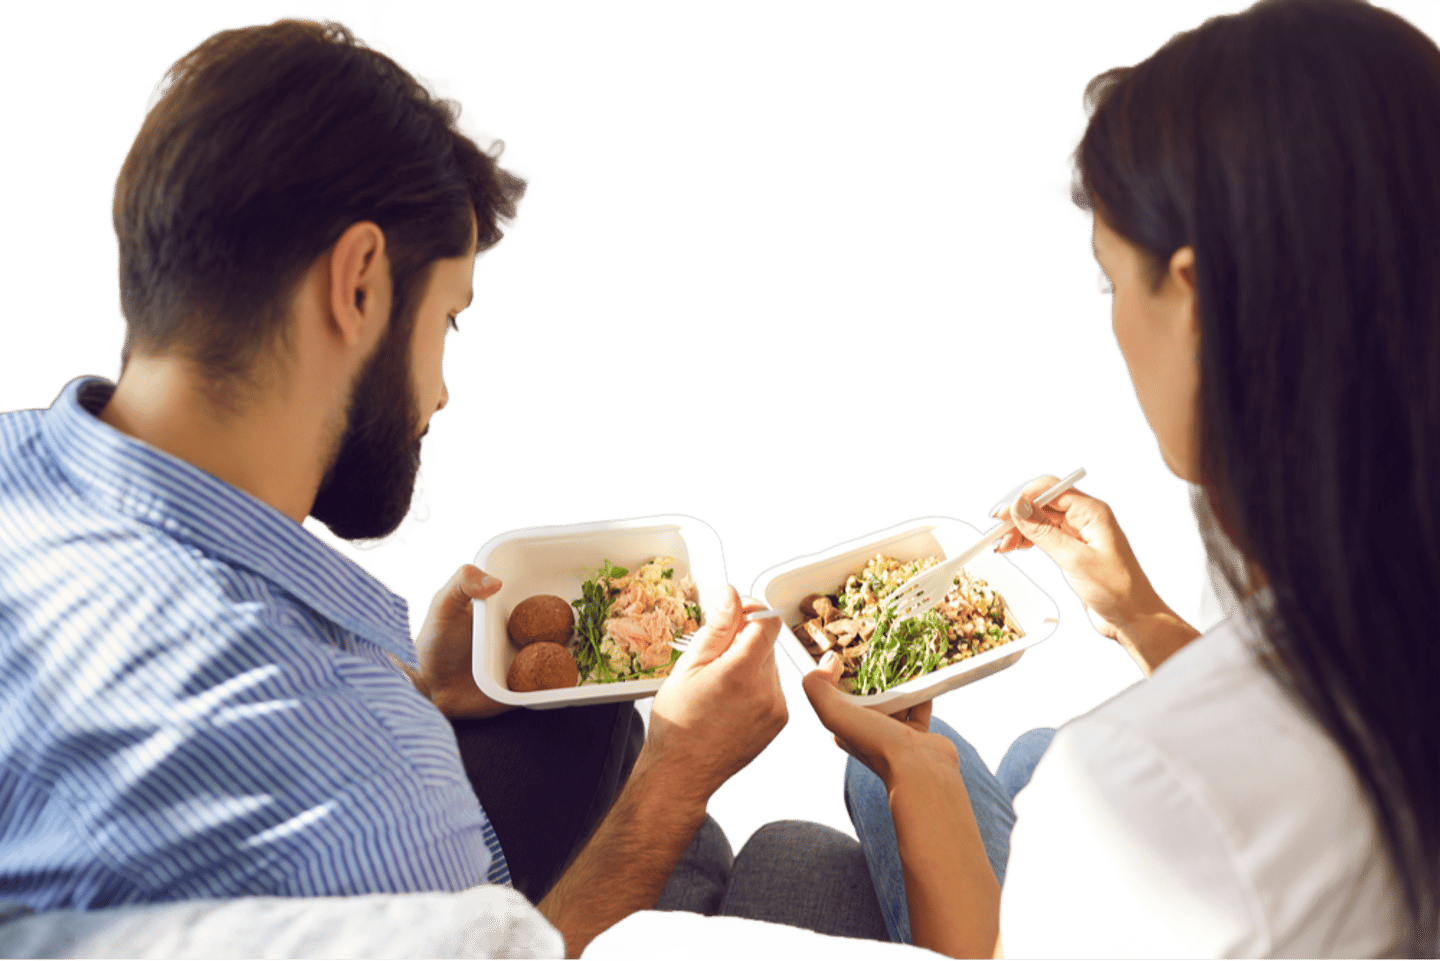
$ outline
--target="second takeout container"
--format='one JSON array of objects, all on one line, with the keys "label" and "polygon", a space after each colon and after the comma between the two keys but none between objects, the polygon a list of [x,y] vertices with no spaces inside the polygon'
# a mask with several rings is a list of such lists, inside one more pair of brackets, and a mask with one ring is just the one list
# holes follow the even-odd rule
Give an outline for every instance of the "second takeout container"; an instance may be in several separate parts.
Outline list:
[{"label": "second takeout container", "polygon": [[707,523],[686,515],[663,515],[571,525],[519,529],[494,537],[478,550],[474,564],[503,581],[500,591],[484,601],[476,601],[473,622],[472,667],[477,684],[488,697],[505,704],[543,709],[638,699],[653,695],[664,682],[664,678],[582,685],[572,688],[522,692],[510,691],[505,680],[518,649],[510,642],[506,625],[511,612],[523,600],[537,594],[553,594],[570,601],[581,597],[582,581],[606,560],[632,571],[655,556],[673,556],[676,579],[688,573],[696,583],[702,612],[707,616],[720,608],[728,583],[719,536]]},{"label": "second takeout container", "polygon": [[[812,671],[818,664],[793,633],[793,627],[807,619],[798,611],[801,600],[810,593],[835,594],[850,574],[857,573],[878,553],[906,562],[936,555],[943,560],[962,553],[978,539],[983,531],[963,521],[946,517],[925,517],[851,540],[814,554],[804,556],[766,570],[756,579],[750,593],[781,613],[784,626],[777,642],[801,673]],[[1059,623],[1059,610],[1054,600],[1008,558],[986,550],[964,568],[983,579],[1002,596],[1025,635],[1019,639],[873,695],[844,695],[862,705],[893,714],[1011,666],[1029,649],[1052,635]]]}]

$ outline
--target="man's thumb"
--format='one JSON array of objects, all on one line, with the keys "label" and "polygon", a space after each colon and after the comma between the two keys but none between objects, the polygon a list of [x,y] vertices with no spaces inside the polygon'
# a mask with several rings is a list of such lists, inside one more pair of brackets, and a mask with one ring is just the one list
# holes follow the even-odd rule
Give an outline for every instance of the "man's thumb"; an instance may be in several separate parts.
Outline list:
[{"label": "man's thumb", "polygon": [[472,600],[484,600],[496,593],[502,585],[499,579],[489,574],[472,564],[466,564],[461,567],[452,578],[444,592],[451,607],[463,608]]},{"label": "man's thumb", "polygon": [[707,617],[707,624],[698,631],[690,649],[702,664],[712,660],[729,648],[743,623],[743,611],[738,593],[733,586],[727,586],[719,609]]}]

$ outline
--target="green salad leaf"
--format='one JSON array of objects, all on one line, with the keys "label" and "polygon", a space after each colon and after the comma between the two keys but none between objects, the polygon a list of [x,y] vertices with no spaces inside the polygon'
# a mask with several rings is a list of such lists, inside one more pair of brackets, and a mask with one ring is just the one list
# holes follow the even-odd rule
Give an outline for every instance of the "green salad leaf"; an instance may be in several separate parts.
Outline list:
[{"label": "green salad leaf", "polygon": [[602,656],[600,646],[604,636],[604,623],[609,614],[613,598],[619,592],[610,587],[610,580],[628,575],[628,569],[613,565],[606,558],[595,573],[585,578],[582,584],[582,597],[571,602],[577,610],[576,639],[573,652],[582,680],[595,671],[600,681],[611,681],[616,679],[609,667],[608,659]]},{"label": "green salad leaf", "polygon": [[946,656],[948,649],[947,624],[937,611],[931,610],[919,618],[896,619],[895,607],[891,606],[882,612],[870,641],[870,645],[857,671],[855,693],[863,695],[878,693],[935,670]]}]

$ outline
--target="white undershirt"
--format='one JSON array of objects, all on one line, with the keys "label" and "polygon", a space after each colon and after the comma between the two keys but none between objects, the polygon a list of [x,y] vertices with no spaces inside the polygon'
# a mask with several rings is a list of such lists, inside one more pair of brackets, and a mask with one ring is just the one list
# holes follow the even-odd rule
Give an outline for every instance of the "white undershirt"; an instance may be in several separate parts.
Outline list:
[{"label": "white undershirt", "polygon": [[1235,614],[1172,656],[1153,675],[1061,729],[1016,802],[1017,817],[1002,896],[1001,933],[1007,957],[1329,956],[1362,957],[1386,953],[1401,930],[1401,894],[1362,794],[1344,757],[1324,733],[1289,700],[1252,653],[1253,634],[1243,614]]}]

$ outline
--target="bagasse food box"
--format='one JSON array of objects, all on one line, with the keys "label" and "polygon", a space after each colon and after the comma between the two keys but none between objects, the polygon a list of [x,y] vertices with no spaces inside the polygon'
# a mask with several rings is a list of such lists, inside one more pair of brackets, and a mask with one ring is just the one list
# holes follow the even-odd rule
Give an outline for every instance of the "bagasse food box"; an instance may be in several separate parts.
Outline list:
[{"label": "bagasse food box", "polygon": [[[791,630],[806,618],[798,611],[801,600],[810,593],[831,594],[878,553],[907,561],[934,555],[943,559],[960,554],[980,538],[981,530],[963,521],[946,517],[926,517],[900,524],[773,567],[758,576],[749,593],[781,613],[784,626],[777,641],[796,668],[808,674],[817,664]],[[1011,666],[1030,648],[1049,637],[1059,625],[1059,610],[1054,600],[1008,558],[986,550],[964,569],[982,578],[1003,597],[1024,635],[1019,639],[874,695],[845,695],[863,705],[892,714]]]},{"label": "bagasse food box", "polygon": [[708,615],[720,606],[728,583],[719,536],[708,524],[681,514],[515,530],[494,537],[476,552],[475,565],[502,580],[501,590],[489,599],[476,602],[473,623],[472,668],[478,685],[487,696],[500,703],[542,709],[640,699],[655,694],[664,678],[582,685],[572,688],[526,692],[510,691],[505,678],[518,649],[510,642],[506,626],[510,613],[522,600],[537,594],[554,594],[569,601],[580,597],[583,576],[594,572],[606,560],[632,570],[655,556],[673,556],[676,579],[689,572],[697,584],[701,609]]}]

